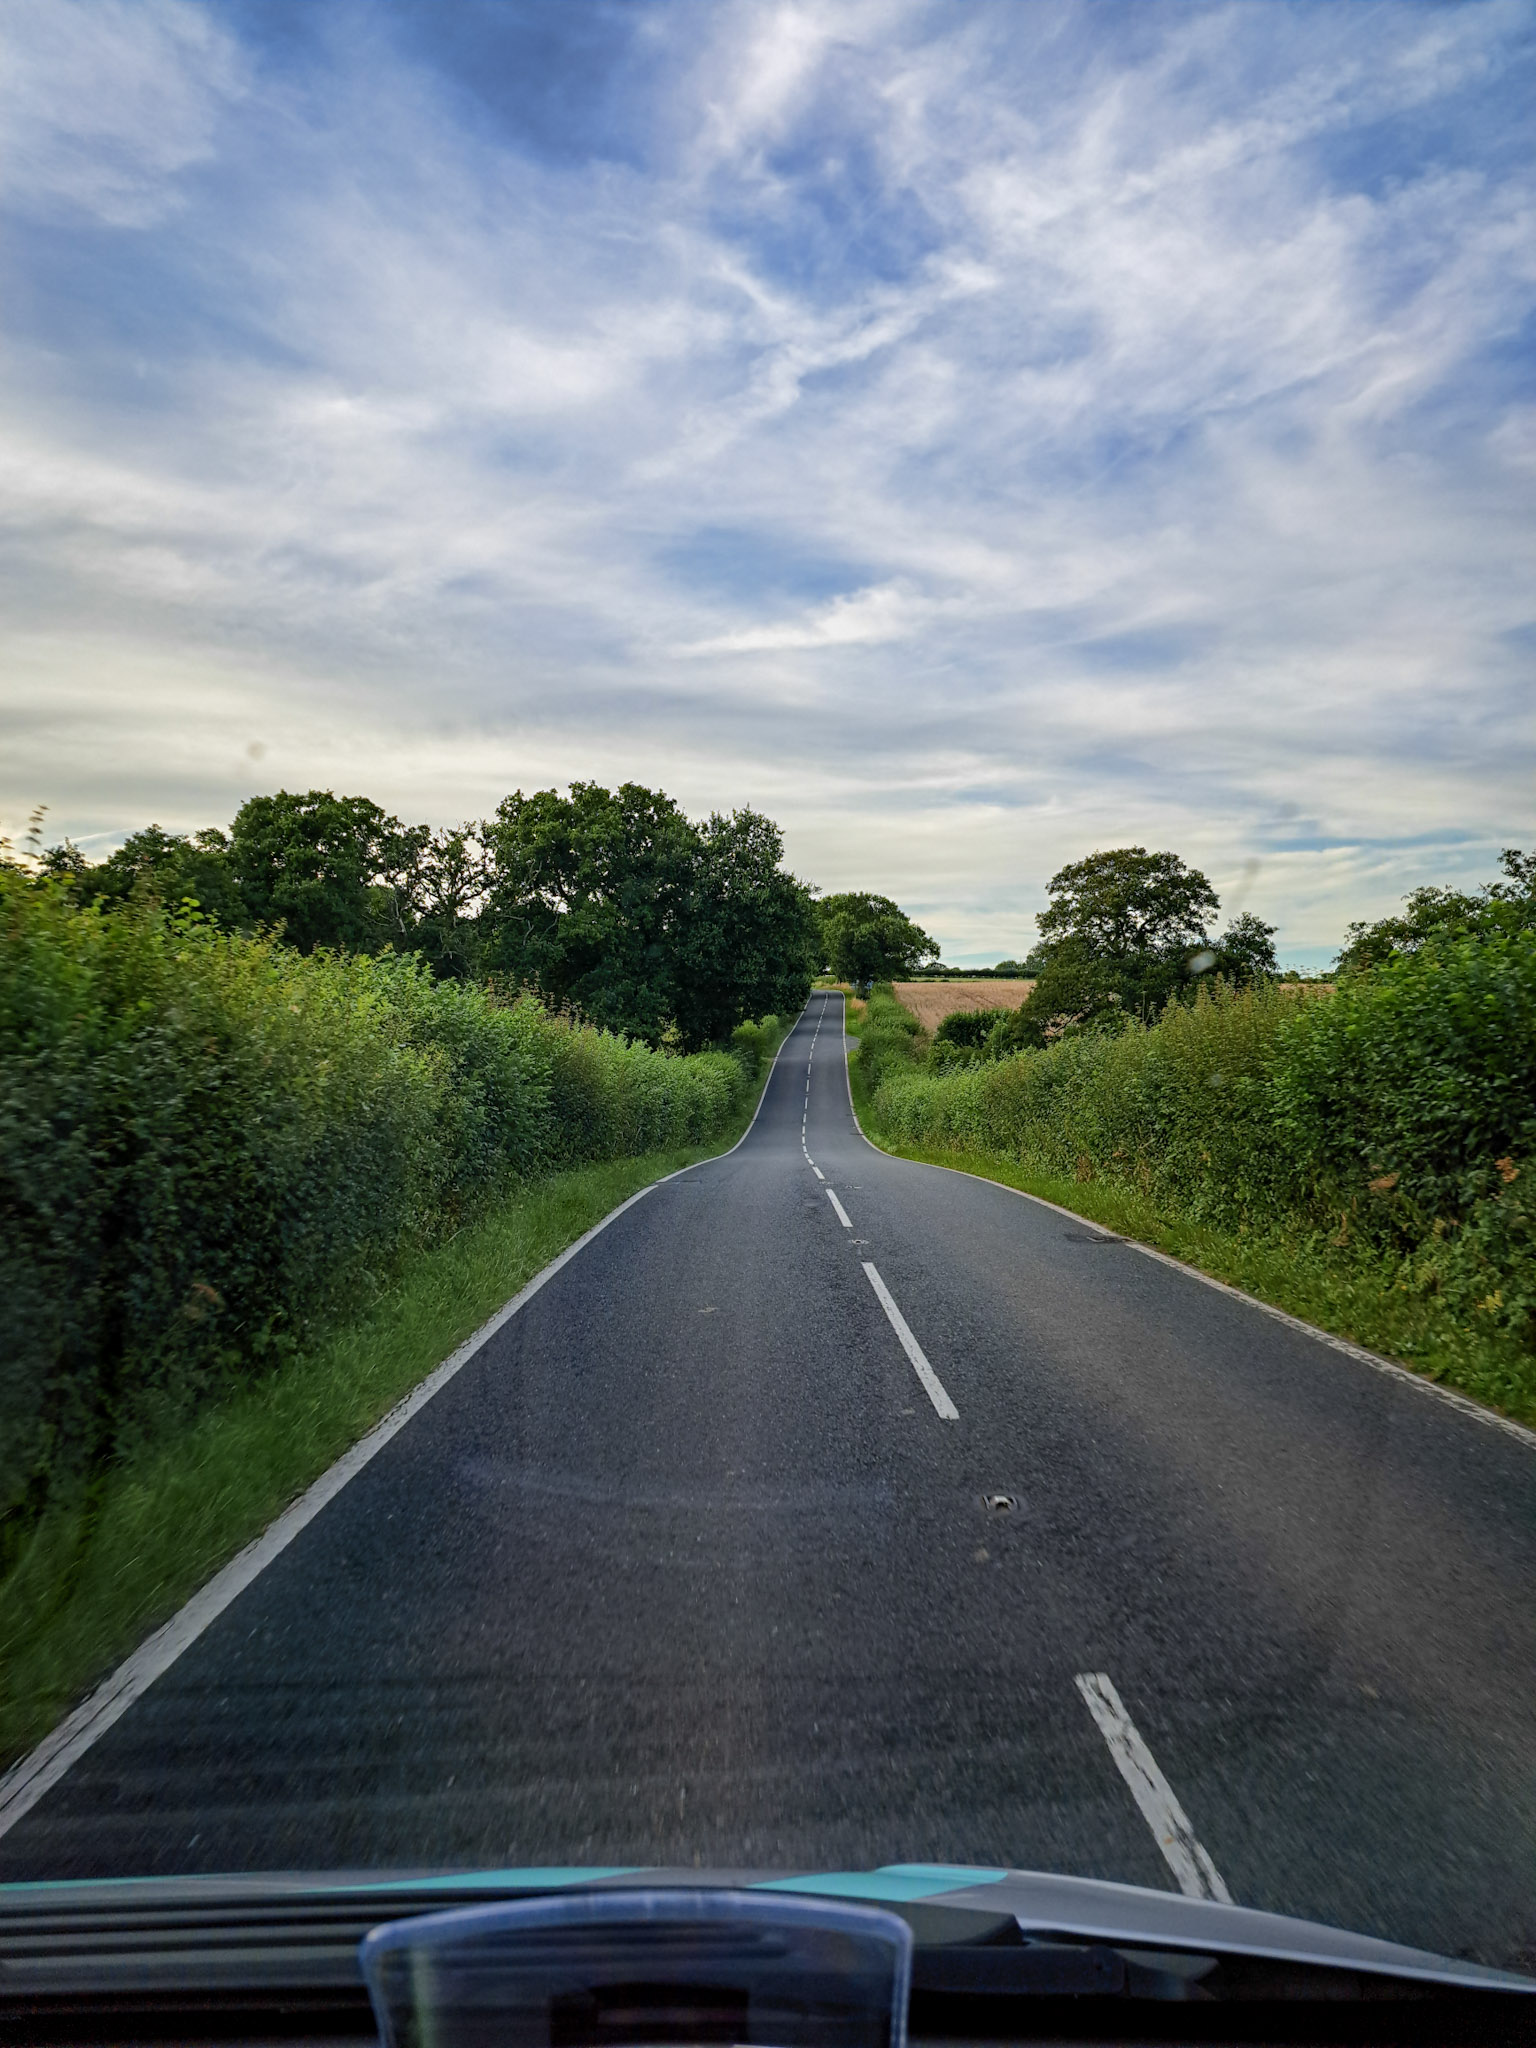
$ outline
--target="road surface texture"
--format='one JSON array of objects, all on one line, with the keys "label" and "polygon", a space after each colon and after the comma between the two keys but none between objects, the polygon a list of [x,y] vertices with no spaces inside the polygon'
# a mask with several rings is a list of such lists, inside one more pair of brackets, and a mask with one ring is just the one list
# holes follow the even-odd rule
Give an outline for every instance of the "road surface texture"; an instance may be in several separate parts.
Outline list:
[{"label": "road surface texture", "polygon": [[0,1841],[0,1878],[433,1864],[853,1867],[914,1860],[1040,1868],[1216,1894],[1499,1964],[1536,1961],[1536,1448],[1097,1230],[987,1182],[884,1157],[858,1135],[847,1093],[841,998],[816,995],[785,1045],[745,1143],[653,1189],[552,1277]]}]

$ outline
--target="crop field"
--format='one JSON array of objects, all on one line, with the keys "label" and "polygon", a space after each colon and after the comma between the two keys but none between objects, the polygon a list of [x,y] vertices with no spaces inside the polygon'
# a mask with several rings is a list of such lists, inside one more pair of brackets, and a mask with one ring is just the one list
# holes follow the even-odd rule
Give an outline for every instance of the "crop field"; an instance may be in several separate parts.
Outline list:
[{"label": "crop field", "polygon": [[958,1011],[976,1011],[997,1008],[1018,1008],[1027,998],[1035,985],[1032,979],[989,979],[938,982],[898,982],[893,985],[898,1001],[917,1016],[924,1029],[931,1032],[944,1017]]}]

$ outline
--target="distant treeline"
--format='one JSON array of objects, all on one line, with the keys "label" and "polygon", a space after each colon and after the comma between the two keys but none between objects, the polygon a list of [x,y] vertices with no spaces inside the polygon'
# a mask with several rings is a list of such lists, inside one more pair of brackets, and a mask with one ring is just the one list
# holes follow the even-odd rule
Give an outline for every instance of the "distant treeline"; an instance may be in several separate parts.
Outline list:
[{"label": "distant treeline", "polygon": [[490,820],[440,830],[403,823],[367,797],[316,791],[257,796],[242,805],[229,828],[170,835],[154,825],[133,834],[106,860],[92,864],[69,842],[43,851],[40,865],[83,906],[153,900],[173,913],[189,900],[216,926],[230,932],[276,931],[298,952],[415,953],[441,978],[527,988],[603,1027],[691,1051],[722,1042],[743,1019],[800,1009],[807,993],[819,936],[810,890],[784,870],[778,826],[750,808],[693,823],[666,794],[628,782],[615,791],[577,782],[566,796],[554,790],[508,796]]}]

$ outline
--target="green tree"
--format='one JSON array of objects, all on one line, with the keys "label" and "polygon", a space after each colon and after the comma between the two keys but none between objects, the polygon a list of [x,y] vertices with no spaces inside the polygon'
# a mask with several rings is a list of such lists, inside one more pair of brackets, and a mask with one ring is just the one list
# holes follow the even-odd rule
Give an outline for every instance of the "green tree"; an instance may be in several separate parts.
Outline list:
[{"label": "green tree", "polygon": [[480,970],[484,937],[482,917],[492,877],[492,861],[481,827],[467,824],[431,832],[422,844],[411,874],[405,880],[403,892],[412,948],[422,954],[439,976],[456,980],[473,979]]},{"label": "green tree", "polygon": [[1045,952],[1037,967],[1041,982],[1029,999],[1032,1008],[1057,998],[1052,984],[1063,974],[1102,1012],[1108,994],[1116,993],[1125,1012],[1147,1014],[1161,1007],[1185,980],[1191,952],[1207,948],[1206,925],[1220,903],[1207,878],[1170,851],[1153,853],[1137,846],[1098,852],[1057,872],[1048,885],[1049,906],[1036,920]]},{"label": "green tree", "polygon": [[612,792],[595,783],[576,782],[564,798],[555,789],[507,797],[486,829],[492,865],[484,964],[558,1003],[571,1003],[594,1022],[657,1043],[677,1016],[677,966],[701,849],[701,835],[669,796],[629,782]]},{"label": "green tree", "polygon": [[1395,958],[1412,955],[1431,942],[1536,927],[1536,855],[1506,847],[1499,858],[1504,879],[1484,885],[1476,894],[1434,885],[1422,886],[1406,896],[1402,913],[1373,922],[1357,921],[1347,927],[1345,944],[1335,963],[1335,971],[1341,974],[1377,966]]},{"label": "green tree", "polygon": [[821,968],[864,989],[877,981],[894,979],[938,958],[937,942],[915,924],[892,899],[867,892],[844,892],[821,898],[815,906]]},{"label": "green tree", "polygon": [[693,886],[679,931],[674,1013],[684,1047],[692,1051],[725,1038],[738,1023],[772,1014],[792,1015],[802,1007],[809,992],[817,931],[809,889],[782,869],[782,834],[772,821],[748,807],[726,816],[713,813],[701,831]]},{"label": "green tree", "polygon": [[1127,1011],[1126,992],[1132,980],[1123,962],[1094,955],[1080,938],[1058,939],[1038,962],[1034,986],[1023,1006],[1006,1016],[986,1042],[988,1056],[999,1057],[1024,1048],[1043,1046],[1066,1034],[1122,1028]]},{"label": "green tree", "polygon": [[416,874],[429,833],[425,826],[407,828],[370,799],[314,790],[302,795],[286,792],[251,798],[238,810],[231,829],[228,858],[251,920],[264,925],[282,924],[286,941],[307,953],[318,947],[370,952],[407,941],[413,928]]},{"label": "green tree", "polygon": [[507,797],[484,832],[491,866],[481,957],[486,968],[578,1009],[594,1022],[656,1044],[671,1033],[689,1051],[721,1040],[741,1021],[801,1007],[809,988],[813,930],[809,891],[781,868],[782,837],[772,821],[748,808],[695,825],[665,793],[630,783],[612,792],[595,783],[574,783],[567,797],[552,789]]},{"label": "green tree", "polygon": [[1077,939],[1094,958],[1118,960],[1180,953],[1204,944],[1208,919],[1219,907],[1219,901],[1205,876],[1171,852],[1151,853],[1138,846],[1095,853],[1058,871],[1048,886],[1049,908],[1036,919],[1040,935],[1046,942]]},{"label": "green tree", "polygon": [[1225,978],[1244,985],[1260,977],[1273,977],[1278,971],[1274,945],[1276,929],[1251,912],[1242,912],[1215,941],[1213,968]]},{"label": "green tree", "polygon": [[190,899],[207,915],[226,929],[240,929],[251,922],[229,858],[229,841],[222,831],[210,827],[189,836],[167,833],[155,823],[131,835],[105,861],[90,863],[68,840],[41,855],[42,869],[69,884],[78,902],[117,907],[136,897],[151,900],[174,912]]}]

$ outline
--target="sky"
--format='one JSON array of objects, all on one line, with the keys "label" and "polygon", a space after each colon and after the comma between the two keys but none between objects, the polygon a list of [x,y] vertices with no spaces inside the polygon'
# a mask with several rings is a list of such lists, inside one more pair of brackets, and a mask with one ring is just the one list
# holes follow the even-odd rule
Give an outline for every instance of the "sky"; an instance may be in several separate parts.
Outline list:
[{"label": "sky", "polygon": [[1502,846],[1536,841],[1536,5],[1002,0],[215,0],[2,0],[0,26],[0,829],[19,839],[33,807],[95,857],[150,820],[177,831],[226,820],[255,791],[332,787],[438,825],[486,815],[512,789],[631,779],[665,788],[695,817],[751,803],[781,823],[790,867],[817,887],[891,894],[963,964],[1023,954],[1057,868],[1116,844],[1173,849],[1278,929],[1282,963],[1326,963],[1350,920],[1385,915],[1416,884],[1490,879]]}]

